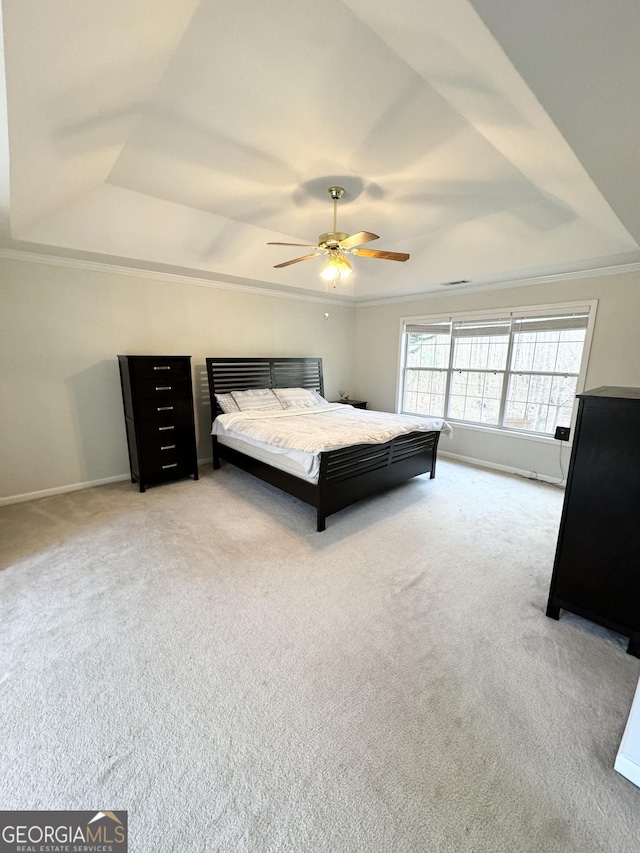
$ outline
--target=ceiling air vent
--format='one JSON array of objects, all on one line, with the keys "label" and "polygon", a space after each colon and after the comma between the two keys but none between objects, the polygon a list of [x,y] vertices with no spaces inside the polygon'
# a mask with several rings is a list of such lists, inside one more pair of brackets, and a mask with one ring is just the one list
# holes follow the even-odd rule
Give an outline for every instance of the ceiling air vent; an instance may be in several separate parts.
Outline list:
[{"label": "ceiling air vent", "polygon": [[441,285],[446,287],[471,283],[471,281],[469,280],[453,280],[455,281],[442,282]]}]

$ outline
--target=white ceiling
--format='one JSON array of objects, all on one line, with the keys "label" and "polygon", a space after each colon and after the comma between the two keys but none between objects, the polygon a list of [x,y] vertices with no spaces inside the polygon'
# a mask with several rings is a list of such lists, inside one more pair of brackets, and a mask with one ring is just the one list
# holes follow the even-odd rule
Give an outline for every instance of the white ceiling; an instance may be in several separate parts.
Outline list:
[{"label": "white ceiling", "polygon": [[441,290],[444,281],[468,279],[473,286],[639,262],[640,214],[636,191],[640,129],[637,45],[640,4],[635,0],[410,0],[269,0],[91,0],[3,0],[8,133],[0,142],[4,184],[0,186],[5,248],[82,258],[310,295],[327,293],[319,258],[277,270],[272,265],[307,253],[304,249],[267,246],[268,241],[315,242],[321,232],[332,230],[332,205],[326,189],[336,182],[347,189],[338,211],[339,231],[374,231],[382,238],[368,247],[411,253],[408,263],[356,258],[356,274],[335,293],[359,301]]}]

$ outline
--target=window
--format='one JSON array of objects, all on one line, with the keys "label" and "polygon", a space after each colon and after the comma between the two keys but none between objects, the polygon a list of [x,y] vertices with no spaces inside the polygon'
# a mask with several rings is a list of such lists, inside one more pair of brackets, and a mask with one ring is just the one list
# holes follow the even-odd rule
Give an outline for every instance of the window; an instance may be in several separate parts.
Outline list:
[{"label": "window", "polygon": [[481,314],[421,321],[406,321],[403,328],[402,413],[431,414],[459,422],[553,436],[556,426],[570,424],[581,371],[590,311],[589,305],[562,311],[509,313],[493,318]]}]

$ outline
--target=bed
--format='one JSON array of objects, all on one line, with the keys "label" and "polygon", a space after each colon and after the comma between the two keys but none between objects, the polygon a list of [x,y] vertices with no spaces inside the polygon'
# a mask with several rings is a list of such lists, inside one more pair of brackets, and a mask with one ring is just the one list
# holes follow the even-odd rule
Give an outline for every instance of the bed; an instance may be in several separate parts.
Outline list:
[{"label": "bed", "polygon": [[[449,426],[434,419],[435,428],[406,431],[387,441],[372,443],[358,443],[317,452],[314,472],[306,470],[280,448],[272,448],[260,441],[251,446],[238,432],[225,430],[221,424],[231,421],[237,423],[240,419],[224,413],[219,402],[220,396],[238,392],[254,393],[261,389],[306,389],[324,397],[322,358],[207,358],[206,362],[212,417],[213,468],[218,470],[223,459],[316,508],[318,532],[324,531],[328,516],[366,497],[382,491],[421,474],[429,473],[431,478],[435,476],[437,448],[441,429]],[[330,410],[346,410],[357,411],[351,407],[329,405],[321,412],[328,415]],[[390,418],[395,417],[384,413],[369,413]]]}]

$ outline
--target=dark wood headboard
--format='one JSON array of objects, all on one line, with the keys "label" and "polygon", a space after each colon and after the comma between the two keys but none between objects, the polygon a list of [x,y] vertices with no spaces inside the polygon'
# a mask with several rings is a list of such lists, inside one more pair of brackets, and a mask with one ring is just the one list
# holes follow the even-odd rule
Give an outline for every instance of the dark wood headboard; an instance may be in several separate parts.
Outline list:
[{"label": "dark wood headboard", "polygon": [[244,358],[206,358],[206,363],[212,414],[212,420],[221,412],[214,395],[239,390],[245,390],[257,388],[272,388],[301,387],[315,390],[324,396],[322,358]]}]

